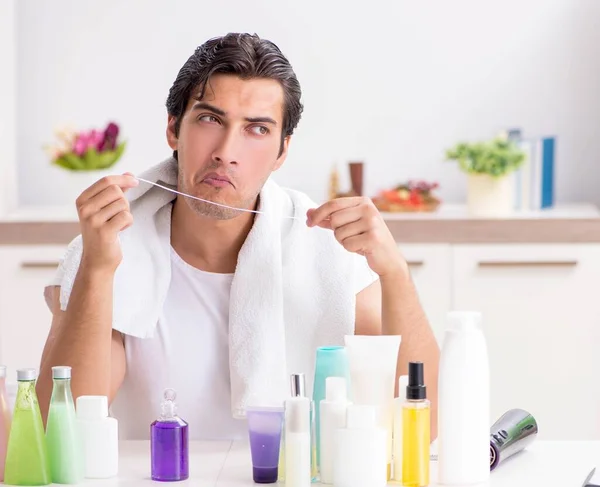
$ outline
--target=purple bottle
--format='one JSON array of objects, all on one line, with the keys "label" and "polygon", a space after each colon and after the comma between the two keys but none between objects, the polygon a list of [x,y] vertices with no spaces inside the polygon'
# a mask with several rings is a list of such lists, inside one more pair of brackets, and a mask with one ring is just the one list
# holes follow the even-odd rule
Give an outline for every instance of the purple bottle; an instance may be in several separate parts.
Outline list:
[{"label": "purple bottle", "polygon": [[152,480],[159,481],[180,481],[189,478],[188,428],[188,424],[176,414],[175,391],[167,388],[164,393],[164,399],[161,405],[161,417],[151,424],[151,472]]}]

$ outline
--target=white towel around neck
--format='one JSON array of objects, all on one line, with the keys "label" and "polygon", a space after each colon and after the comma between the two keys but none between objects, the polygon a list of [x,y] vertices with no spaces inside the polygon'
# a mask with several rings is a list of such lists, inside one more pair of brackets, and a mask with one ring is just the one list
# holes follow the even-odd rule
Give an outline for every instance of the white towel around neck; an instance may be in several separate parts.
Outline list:
[{"label": "white towel around neck", "polygon": [[[259,210],[266,212],[256,215],[253,226],[240,252],[231,289],[229,326],[232,411],[234,417],[243,418],[248,404],[281,405],[290,392],[289,374],[305,372],[309,394],[312,388],[316,347],[330,345],[343,345],[343,335],[354,333],[356,293],[377,279],[362,257],[346,251],[335,239],[331,231],[318,228],[308,228],[305,222],[306,210],[318,206],[301,192],[282,188],[269,179],[260,193]],[[153,335],[170,284],[170,230],[173,193],[146,183],[141,183],[127,192],[135,223],[119,235],[123,258],[114,276],[113,313],[113,328],[124,334],[145,338]],[[66,309],[82,253],[82,241],[80,235],[70,243],[53,280],[46,288],[46,299],[50,304],[52,286],[60,286],[60,302],[62,311]],[[175,188],[177,184],[177,162],[170,158],[138,176],[145,179]],[[296,216],[301,219],[282,218],[283,215]]]}]

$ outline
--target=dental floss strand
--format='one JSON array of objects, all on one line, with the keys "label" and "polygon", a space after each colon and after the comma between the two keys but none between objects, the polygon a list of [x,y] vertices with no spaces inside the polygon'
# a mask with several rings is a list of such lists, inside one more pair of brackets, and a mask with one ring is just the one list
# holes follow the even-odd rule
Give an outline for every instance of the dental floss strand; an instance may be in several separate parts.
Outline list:
[{"label": "dental floss strand", "polygon": [[[168,187],[142,178],[136,177],[137,180],[147,183],[174,193],[200,201],[222,207],[238,211],[261,214],[267,213],[263,211],[237,208],[207,200],[178,191]],[[298,220],[302,220],[304,219],[294,216],[282,215],[283,218],[286,218]]]}]

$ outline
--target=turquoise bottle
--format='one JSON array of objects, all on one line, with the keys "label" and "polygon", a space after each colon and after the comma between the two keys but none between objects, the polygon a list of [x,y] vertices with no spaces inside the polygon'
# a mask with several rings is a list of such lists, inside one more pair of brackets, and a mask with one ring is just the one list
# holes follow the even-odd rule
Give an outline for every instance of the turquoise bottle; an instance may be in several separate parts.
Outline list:
[{"label": "turquoise bottle", "polygon": [[53,381],[53,390],[50,403],[46,431],[46,437],[52,482],[58,484],[77,484],[83,480],[83,466],[82,445],[77,422],[74,402],[71,390],[71,367],[65,366],[52,367]]},{"label": "turquoise bottle", "polygon": [[47,485],[51,483],[50,465],[48,460],[47,447],[41,414],[35,388],[37,374],[35,369],[19,369],[17,373],[18,386],[14,409],[13,418],[7,449],[4,484],[26,486]]}]

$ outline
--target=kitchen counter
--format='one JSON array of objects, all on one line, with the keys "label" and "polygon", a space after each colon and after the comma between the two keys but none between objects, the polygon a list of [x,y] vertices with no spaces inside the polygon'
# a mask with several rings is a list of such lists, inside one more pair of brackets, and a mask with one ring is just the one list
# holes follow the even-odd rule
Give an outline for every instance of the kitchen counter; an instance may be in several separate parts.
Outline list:
[{"label": "kitchen counter", "polygon": [[[600,461],[600,442],[552,442],[536,441],[528,449],[510,458],[490,474],[490,480],[485,487],[529,487],[533,486],[556,487],[581,487],[588,474]],[[251,458],[247,441],[228,442],[223,440],[217,442],[190,442],[190,477],[185,484],[203,487],[251,487],[257,485],[252,482]],[[156,485],[150,478],[150,447],[147,441],[127,441],[120,444],[119,474],[117,478],[84,482],[97,487],[125,485],[133,487],[145,485]],[[437,462],[431,461],[431,487],[436,485]]]},{"label": "kitchen counter", "polygon": [[[585,243],[600,242],[600,212],[595,206],[587,204],[566,205],[543,211],[516,213],[507,218],[472,218],[468,214],[465,206],[445,204],[436,213],[383,213],[384,219],[398,242],[403,243]],[[47,209],[31,208],[18,211],[0,220],[0,245],[66,244],[79,233],[79,225],[75,209],[65,208]]]}]

